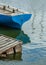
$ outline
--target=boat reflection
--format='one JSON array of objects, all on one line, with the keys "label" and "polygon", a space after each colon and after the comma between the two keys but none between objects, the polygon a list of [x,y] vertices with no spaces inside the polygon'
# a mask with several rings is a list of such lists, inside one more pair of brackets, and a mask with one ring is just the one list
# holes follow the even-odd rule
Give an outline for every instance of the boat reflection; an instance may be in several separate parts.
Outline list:
[{"label": "boat reflection", "polygon": [[20,34],[21,30],[20,29],[16,29],[12,28],[6,26],[0,25],[0,34],[5,34],[3,35],[9,36],[14,38]]},{"label": "boat reflection", "polygon": [[21,33],[15,38],[18,39],[22,41],[23,41],[24,45],[26,43],[30,43],[31,41],[27,34],[24,33],[24,31],[19,32]]},{"label": "boat reflection", "polygon": [[27,43],[31,42],[30,39],[27,34],[23,33],[25,32],[19,29],[10,28],[5,26],[1,26],[0,24],[0,34],[6,35],[17,39],[23,41],[23,43]]}]

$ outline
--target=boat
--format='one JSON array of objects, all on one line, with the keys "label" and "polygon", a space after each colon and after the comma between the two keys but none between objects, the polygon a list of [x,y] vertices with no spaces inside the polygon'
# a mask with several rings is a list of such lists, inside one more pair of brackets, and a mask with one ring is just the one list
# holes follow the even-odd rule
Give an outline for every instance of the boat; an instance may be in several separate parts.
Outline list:
[{"label": "boat", "polygon": [[9,5],[5,6],[7,5],[0,5],[0,25],[8,26],[9,27],[21,29],[21,28],[23,24],[24,23],[30,19],[32,15],[33,14],[27,13],[29,12],[24,12],[17,8],[8,6]]}]

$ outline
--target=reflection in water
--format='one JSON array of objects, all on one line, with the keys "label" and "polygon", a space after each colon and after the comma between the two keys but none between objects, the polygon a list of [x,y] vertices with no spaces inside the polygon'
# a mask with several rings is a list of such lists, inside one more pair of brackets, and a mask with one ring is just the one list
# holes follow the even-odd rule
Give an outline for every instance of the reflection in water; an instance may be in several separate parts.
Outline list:
[{"label": "reflection in water", "polygon": [[30,42],[30,38],[25,34],[24,33],[22,30],[18,29],[9,28],[5,26],[0,26],[0,34],[2,34],[15,38],[19,40],[22,40],[24,42],[22,43],[26,43]]},{"label": "reflection in water", "polygon": [[31,42],[30,39],[26,33],[25,35],[23,31],[21,31],[21,32],[16,38],[23,41],[23,43],[27,43]]},{"label": "reflection in water", "polygon": [[6,56],[8,57],[0,57],[0,60],[7,60],[5,59],[10,60],[20,60],[18,61],[22,60],[22,53],[18,53],[16,54],[11,54]]},{"label": "reflection in water", "polygon": [[5,26],[1,26],[0,24],[0,34],[3,34],[8,36],[13,37],[15,38],[21,31],[22,30],[10,28]]}]

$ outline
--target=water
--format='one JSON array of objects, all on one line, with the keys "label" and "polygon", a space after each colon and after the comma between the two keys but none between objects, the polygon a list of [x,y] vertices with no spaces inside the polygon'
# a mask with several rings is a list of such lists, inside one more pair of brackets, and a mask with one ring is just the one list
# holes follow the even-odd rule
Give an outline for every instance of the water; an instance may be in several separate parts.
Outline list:
[{"label": "water", "polygon": [[29,12],[33,14],[32,17],[28,22],[24,23],[21,30],[9,28],[4,27],[0,26],[0,34],[4,34],[8,36],[15,37],[13,38],[19,39],[23,41],[22,50],[22,54],[16,54],[15,56],[13,55],[8,56],[10,57],[3,59],[5,58],[1,59],[3,58],[0,58],[0,65],[46,65],[46,0],[42,1],[44,0],[22,0],[24,1],[20,0],[9,0],[11,1],[7,0],[0,0],[0,2],[11,5],[12,6],[22,9]]}]

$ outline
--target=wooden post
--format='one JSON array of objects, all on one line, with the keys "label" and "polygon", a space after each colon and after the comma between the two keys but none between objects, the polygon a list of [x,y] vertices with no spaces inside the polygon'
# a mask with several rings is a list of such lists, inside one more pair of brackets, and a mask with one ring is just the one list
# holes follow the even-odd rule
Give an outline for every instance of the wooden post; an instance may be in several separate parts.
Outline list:
[{"label": "wooden post", "polygon": [[22,47],[21,44],[19,44],[15,46],[15,49],[16,53],[20,53],[22,51]]},{"label": "wooden post", "polygon": [[13,49],[15,55],[16,53],[15,47],[14,46]]}]

